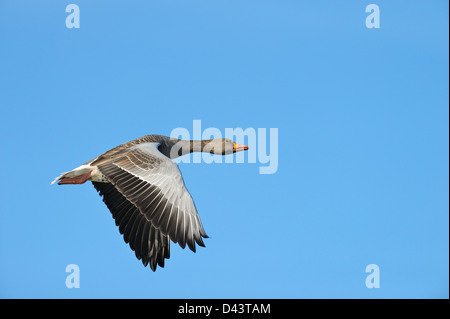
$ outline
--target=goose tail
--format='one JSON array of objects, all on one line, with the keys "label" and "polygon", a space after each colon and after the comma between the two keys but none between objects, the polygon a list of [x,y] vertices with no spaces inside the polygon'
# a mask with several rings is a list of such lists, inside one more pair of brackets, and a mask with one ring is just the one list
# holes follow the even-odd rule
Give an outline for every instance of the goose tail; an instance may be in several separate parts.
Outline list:
[{"label": "goose tail", "polygon": [[61,180],[65,177],[65,175],[69,173],[70,172],[66,172],[64,173],[63,173],[59,176],[54,179],[51,183],[51,185],[52,185],[57,182]]},{"label": "goose tail", "polygon": [[52,186],[57,181],[59,185],[66,184],[81,184],[88,180],[94,172],[94,168],[88,165],[89,164],[84,164],[71,171],[66,172],[55,178],[51,183]]}]

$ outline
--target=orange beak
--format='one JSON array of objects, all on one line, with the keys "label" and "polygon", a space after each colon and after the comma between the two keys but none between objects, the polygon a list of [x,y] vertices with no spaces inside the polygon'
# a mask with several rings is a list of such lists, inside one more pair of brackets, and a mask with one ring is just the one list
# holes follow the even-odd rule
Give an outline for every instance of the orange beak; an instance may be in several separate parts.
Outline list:
[{"label": "orange beak", "polygon": [[237,152],[241,151],[248,150],[248,146],[244,145],[236,144],[238,143],[232,143],[234,144],[233,148],[233,152]]}]

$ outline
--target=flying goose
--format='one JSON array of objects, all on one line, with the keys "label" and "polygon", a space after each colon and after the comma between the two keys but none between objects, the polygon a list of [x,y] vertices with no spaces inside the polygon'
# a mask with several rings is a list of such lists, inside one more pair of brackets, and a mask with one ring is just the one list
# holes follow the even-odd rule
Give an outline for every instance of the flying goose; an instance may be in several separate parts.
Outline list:
[{"label": "flying goose", "polygon": [[205,247],[202,238],[208,238],[203,227],[191,196],[186,188],[178,165],[172,159],[193,152],[208,152],[213,154],[224,155],[246,150],[248,146],[237,144],[229,139],[195,140],[186,141],[159,135],[147,135],[120,145],[87,162],[71,171],[62,174],[54,180],[52,184],[56,182],[60,185],[75,184],[82,184],[90,180],[110,211],[125,241],[135,253],[136,257],[141,260],[144,266],[150,265],[151,270],[155,271],[158,265],[164,268],[164,260],[170,258],[170,240],[178,244],[184,249],[186,245],[195,253],[196,243],[200,246]]}]

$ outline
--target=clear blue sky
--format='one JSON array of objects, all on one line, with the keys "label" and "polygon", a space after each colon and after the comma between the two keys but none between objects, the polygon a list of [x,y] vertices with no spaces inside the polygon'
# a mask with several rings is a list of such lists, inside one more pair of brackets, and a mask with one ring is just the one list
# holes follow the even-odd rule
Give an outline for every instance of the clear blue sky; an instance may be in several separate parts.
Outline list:
[{"label": "clear blue sky", "polygon": [[[449,82],[448,1],[209,1],[186,0],[132,1],[34,1],[0,0],[0,112],[1,120],[0,247],[0,297],[7,298],[449,298]],[[54,177],[119,144],[146,134],[169,134],[176,127],[192,128],[192,120],[201,120],[203,128],[279,128],[279,166],[276,175],[259,175],[259,163],[227,164],[179,164],[187,186],[193,197],[209,238],[196,254],[172,244],[171,259],[154,273],[141,265],[119,233],[110,214],[90,183],[79,186],[49,186]],[[372,2],[380,5],[380,29],[367,29],[365,7]],[[73,2],[80,7],[80,29],[67,29],[65,6]],[[68,289],[65,285],[67,264],[80,266],[80,289]],[[366,289],[367,264],[377,264],[380,269],[380,288]]]}]

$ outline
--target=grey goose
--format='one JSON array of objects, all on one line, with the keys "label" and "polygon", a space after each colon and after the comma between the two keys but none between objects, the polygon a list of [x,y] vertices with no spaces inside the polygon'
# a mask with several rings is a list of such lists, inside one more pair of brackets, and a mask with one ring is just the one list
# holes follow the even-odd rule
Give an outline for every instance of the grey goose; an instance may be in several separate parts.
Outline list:
[{"label": "grey goose", "polygon": [[179,167],[172,159],[193,152],[206,152],[214,154],[225,155],[249,149],[247,146],[238,144],[229,139],[195,140],[181,140],[159,135],[147,135],[120,145],[87,162],[71,171],[62,174],[51,183],[58,182],[59,185],[82,184],[90,180],[110,211],[125,241],[135,253],[136,257],[155,271],[158,265],[164,268],[164,260],[170,258],[170,240],[178,244],[184,249],[186,245],[195,253],[197,245],[205,247],[202,238],[208,238],[200,220],[196,207],[190,194],[186,189]]}]

